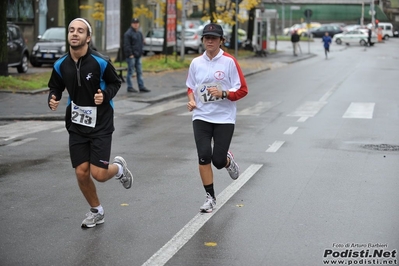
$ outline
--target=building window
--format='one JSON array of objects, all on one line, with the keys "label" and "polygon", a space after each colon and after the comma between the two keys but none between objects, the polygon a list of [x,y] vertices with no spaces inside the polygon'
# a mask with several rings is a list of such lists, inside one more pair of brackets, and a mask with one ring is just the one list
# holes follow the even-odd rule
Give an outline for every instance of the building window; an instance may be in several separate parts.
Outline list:
[{"label": "building window", "polygon": [[8,0],[7,11],[7,19],[8,21],[17,22],[33,22],[34,18],[33,0]]}]

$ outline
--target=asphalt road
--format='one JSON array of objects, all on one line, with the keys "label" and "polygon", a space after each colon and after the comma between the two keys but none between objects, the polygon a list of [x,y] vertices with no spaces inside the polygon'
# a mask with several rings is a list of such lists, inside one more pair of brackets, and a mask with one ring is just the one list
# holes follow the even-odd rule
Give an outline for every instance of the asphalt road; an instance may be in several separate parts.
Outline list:
[{"label": "asphalt road", "polygon": [[[117,112],[112,156],[120,155],[126,158],[135,178],[132,190],[125,190],[115,179],[96,186],[106,214],[105,224],[89,230],[82,230],[79,226],[89,208],[78,188],[69,160],[67,134],[61,121],[9,121],[1,126],[0,165],[0,265],[227,265],[327,265],[339,260],[345,265],[354,264],[378,265],[384,263],[397,266],[397,251],[399,247],[398,178],[398,104],[397,75],[399,68],[397,51],[399,40],[393,39],[371,48],[333,46],[329,58],[325,60],[321,44],[315,42],[309,49],[318,56],[293,64],[281,64],[271,70],[247,77],[250,93],[239,102],[236,129],[231,147],[242,173],[238,181],[232,181],[225,170],[215,171],[215,185],[219,207],[211,214],[199,214],[198,209],[205,199],[199,176],[190,115],[185,108],[186,99],[182,98]],[[301,47],[306,52],[306,44]]]}]

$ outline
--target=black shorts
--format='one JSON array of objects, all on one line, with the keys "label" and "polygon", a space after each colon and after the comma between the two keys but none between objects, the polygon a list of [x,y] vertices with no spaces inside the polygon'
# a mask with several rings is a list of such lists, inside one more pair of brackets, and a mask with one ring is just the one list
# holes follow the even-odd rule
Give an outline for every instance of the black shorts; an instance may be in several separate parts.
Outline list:
[{"label": "black shorts", "polygon": [[73,132],[69,132],[69,146],[71,162],[74,169],[75,168],[86,161],[92,164],[101,168],[108,169],[109,162],[111,150],[112,134],[105,135],[92,137],[83,136]]},{"label": "black shorts", "polygon": [[[200,165],[204,165],[212,163],[218,169],[224,168],[227,163],[227,155],[234,131],[235,125],[233,124],[216,124],[207,122],[200,120],[194,120],[193,123],[194,136],[196,144],[199,162]],[[212,148],[212,139],[213,141],[213,151]]]}]

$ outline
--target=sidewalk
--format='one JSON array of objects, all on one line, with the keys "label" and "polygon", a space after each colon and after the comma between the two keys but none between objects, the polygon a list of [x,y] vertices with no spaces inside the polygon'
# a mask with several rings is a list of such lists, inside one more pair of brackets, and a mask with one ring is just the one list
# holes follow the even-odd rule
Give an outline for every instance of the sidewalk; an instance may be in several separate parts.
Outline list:
[{"label": "sidewalk", "polygon": [[[123,83],[117,95],[114,99],[116,113],[130,112],[158,102],[174,99],[186,96],[187,90],[185,86],[185,82],[187,75],[187,68],[182,70],[168,71],[157,73],[144,73],[144,82],[146,87],[152,91],[148,93],[128,93],[126,83]],[[21,120],[64,120],[67,95],[65,90],[60,105],[56,111],[52,111],[48,108],[47,103],[48,91],[44,90],[31,94],[24,94],[0,92],[0,121]],[[252,57],[238,60],[243,72],[246,77],[264,71],[314,57],[314,54],[308,54],[304,53],[298,56],[294,57],[290,48],[265,57]],[[137,80],[132,78],[133,85],[137,88]]]}]

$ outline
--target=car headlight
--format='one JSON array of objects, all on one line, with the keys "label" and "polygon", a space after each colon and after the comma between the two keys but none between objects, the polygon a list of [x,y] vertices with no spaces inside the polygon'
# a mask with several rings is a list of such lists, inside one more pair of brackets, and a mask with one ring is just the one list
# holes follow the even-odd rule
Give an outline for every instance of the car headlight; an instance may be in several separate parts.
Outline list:
[{"label": "car headlight", "polygon": [[64,44],[61,48],[61,52],[64,53],[66,52],[66,47]]},{"label": "car headlight", "polygon": [[39,46],[38,45],[34,45],[32,49],[33,52],[34,50],[34,52],[38,50],[39,50]]}]

